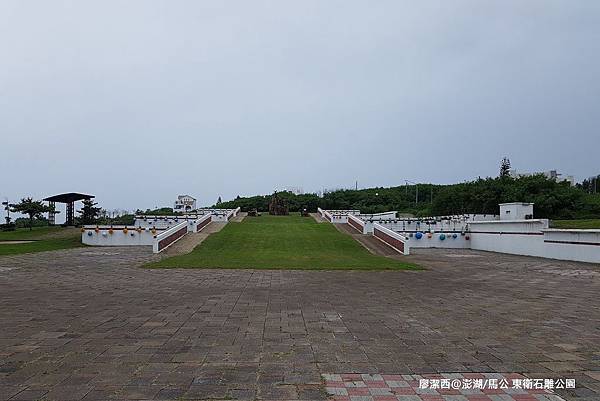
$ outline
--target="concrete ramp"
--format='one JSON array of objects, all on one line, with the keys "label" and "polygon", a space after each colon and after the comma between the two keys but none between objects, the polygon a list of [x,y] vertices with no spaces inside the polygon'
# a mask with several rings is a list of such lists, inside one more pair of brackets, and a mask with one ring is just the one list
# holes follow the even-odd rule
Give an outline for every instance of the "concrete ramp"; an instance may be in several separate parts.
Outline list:
[{"label": "concrete ramp", "polygon": [[370,252],[376,255],[388,257],[401,258],[402,256],[395,249],[371,235],[359,233],[358,231],[347,224],[334,224],[334,227],[340,231],[351,236]]},{"label": "concrete ramp", "polygon": [[224,222],[210,222],[202,231],[195,233],[189,233],[163,251],[162,254],[168,257],[190,253],[193,249],[205,240],[208,236],[221,230],[228,223]]}]

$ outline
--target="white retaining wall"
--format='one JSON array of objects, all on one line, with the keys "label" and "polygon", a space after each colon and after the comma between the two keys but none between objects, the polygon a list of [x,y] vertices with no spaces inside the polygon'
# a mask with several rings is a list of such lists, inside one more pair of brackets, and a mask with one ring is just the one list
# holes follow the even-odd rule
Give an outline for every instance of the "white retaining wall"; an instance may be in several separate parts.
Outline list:
[{"label": "white retaining wall", "polygon": [[184,221],[191,222],[192,224],[199,219],[204,217],[203,215],[193,216],[140,216],[135,216],[134,227],[165,229],[167,229],[179,224]]},{"label": "white retaining wall", "polygon": [[548,220],[542,219],[534,220],[503,220],[484,222],[470,222],[469,229],[471,237],[471,249],[513,254],[545,257],[545,252],[542,229],[548,229]]},{"label": "white retaining wall", "polygon": [[212,221],[225,222],[229,221],[231,218],[236,217],[240,210],[239,206],[238,208],[234,209],[224,209],[216,210],[212,212]]},{"label": "white retaining wall", "polygon": [[374,220],[391,219],[395,219],[397,215],[397,211],[391,211],[387,212],[370,214],[360,214],[357,216],[364,220],[369,219]]},{"label": "white retaining wall", "polygon": [[385,243],[400,253],[404,255],[409,255],[409,246],[407,240],[407,238],[403,236],[376,223],[375,222],[373,229],[373,236],[381,241]]},{"label": "white retaining wall", "polygon": [[193,225],[192,226],[192,232],[198,232],[205,228],[206,226],[212,222],[212,215],[208,214],[194,221]]},{"label": "white retaining wall", "polygon": [[189,224],[185,221],[181,223],[167,230],[166,230],[155,236],[153,244],[153,252],[157,253],[161,252],[180,239],[188,233]]},{"label": "white retaining wall", "polygon": [[[421,232],[422,237],[419,240],[416,233],[410,233],[408,236],[408,242],[411,248],[439,248],[462,249],[466,249],[470,248],[470,236],[467,234],[462,235],[461,232],[437,232],[431,233]],[[442,234],[444,238],[442,241]]]},{"label": "white retaining wall", "polygon": [[[358,231],[364,234],[373,233],[378,230],[376,237],[393,232],[405,238],[404,245],[416,248],[459,248],[489,251],[503,253],[596,263],[600,263],[600,230],[575,230],[549,229],[548,219],[502,220],[496,215],[487,215],[492,220],[485,220],[485,215],[449,216],[427,220],[416,219],[364,220],[359,217],[365,216],[345,215],[345,222]],[[330,211],[319,209],[320,215],[333,223],[342,222]],[[421,238],[417,239],[417,232],[421,232]],[[444,239],[440,239],[443,233]]]},{"label": "white retaining wall", "polygon": [[347,221],[348,225],[357,231],[363,234],[367,234],[366,230],[365,229],[365,222],[359,218],[358,218],[353,215],[348,215]]},{"label": "white retaining wall", "polygon": [[600,263],[600,230],[581,230],[569,229],[561,230],[550,229],[543,230],[545,250],[546,257],[557,259],[575,260],[594,263]]},{"label": "white retaining wall", "polygon": [[330,222],[336,224],[344,224],[348,222],[348,216],[351,215],[358,216],[361,212],[358,210],[325,210],[318,207],[318,211],[323,219],[324,218]]},{"label": "white retaining wall", "polygon": [[235,209],[225,209],[213,210],[209,213],[183,216],[136,216],[136,227],[118,226],[107,227],[87,226],[82,229],[82,243],[93,246],[130,246],[151,245],[155,253],[160,252],[181,238],[189,232],[199,232],[213,221],[228,221],[239,213],[240,208]]},{"label": "white retaining wall", "polygon": [[191,226],[196,224],[207,215],[213,215],[213,221],[227,221],[236,216],[239,213],[240,209],[239,207],[235,209],[199,209],[195,212],[182,215],[136,215],[134,225],[137,227],[152,227],[164,229],[170,228],[178,224],[183,221],[191,222]]},{"label": "white retaining wall", "polygon": [[330,222],[332,222],[332,217],[331,213],[330,213],[326,210],[319,208],[318,209],[319,214],[320,212],[321,217],[325,219]]},{"label": "white retaining wall", "polygon": [[151,229],[139,229],[123,226],[104,227],[86,226],[82,230],[82,243],[91,246],[134,246],[153,245],[155,235]]}]

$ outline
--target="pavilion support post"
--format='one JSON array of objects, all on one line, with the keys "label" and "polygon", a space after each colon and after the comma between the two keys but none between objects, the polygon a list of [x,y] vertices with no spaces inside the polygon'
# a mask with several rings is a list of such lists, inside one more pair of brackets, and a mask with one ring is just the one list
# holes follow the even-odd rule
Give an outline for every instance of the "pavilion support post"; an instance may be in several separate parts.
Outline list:
[{"label": "pavilion support post", "polygon": [[69,226],[73,226],[74,224],[74,202],[67,202],[66,205],[66,225]]},{"label": "pavilion support post", "polygon": [[48,224],[52,226],[55,225],[56,221],[55,218],[56,214],[55,210],[55,202],[49,200]]}]

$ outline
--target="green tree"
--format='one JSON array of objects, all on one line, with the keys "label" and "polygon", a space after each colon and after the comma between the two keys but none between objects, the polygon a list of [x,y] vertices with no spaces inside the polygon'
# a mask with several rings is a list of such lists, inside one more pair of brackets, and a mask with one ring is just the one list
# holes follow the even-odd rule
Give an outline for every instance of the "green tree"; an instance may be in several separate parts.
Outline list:
[{"label": "green tree", "polygon": [[11,211],[24,214],[29,216],[29,229],[32,230],[34,219],[40,219],[43,217],[43,213],[50,211],[49,207],[45,205],[42,201],[37,201],[30,197],[26,198],[22,198],[20,203],[11,205]]},{"label": "green tree", "polygon": [[80,214],[81,224],[93,224],[97,222],[99,216],[102,209],[96,206],[98,204],[91,199],[87,199],[82,201],[83,205],[82,209],[77,212]]}]

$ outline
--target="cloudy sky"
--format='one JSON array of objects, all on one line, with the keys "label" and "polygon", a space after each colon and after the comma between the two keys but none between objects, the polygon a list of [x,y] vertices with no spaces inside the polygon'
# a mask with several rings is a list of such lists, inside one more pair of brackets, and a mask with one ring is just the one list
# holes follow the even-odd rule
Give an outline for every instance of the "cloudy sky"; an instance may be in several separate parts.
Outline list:
[{"label": "cloudy sky", "polygon": [[44,1],[3,0],[0,6],[0,197],[45,196],[70,190],[94,194],[103,207],[131,209],[170,205],[178,193],[195,195],[203,205],[235,196],[269,192],[286,187],[301,187],[306,191],[340,187],[400,185],[405,179],[422,182],[449,183],[497,174],[500,158],[509,156],[515,169],[526,171],[557,169],[581,178],[600,172],[600,2],[596,0],[344,1]]}]

